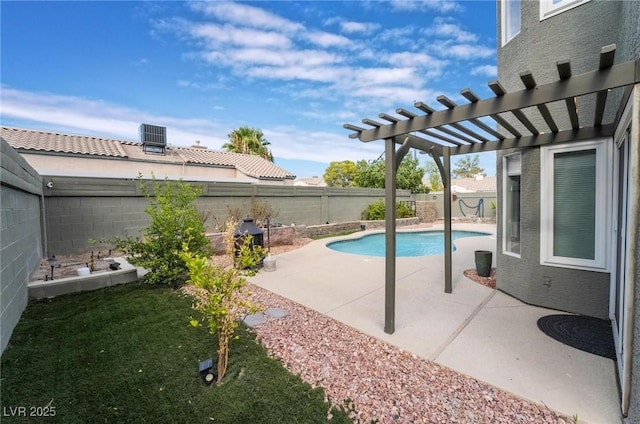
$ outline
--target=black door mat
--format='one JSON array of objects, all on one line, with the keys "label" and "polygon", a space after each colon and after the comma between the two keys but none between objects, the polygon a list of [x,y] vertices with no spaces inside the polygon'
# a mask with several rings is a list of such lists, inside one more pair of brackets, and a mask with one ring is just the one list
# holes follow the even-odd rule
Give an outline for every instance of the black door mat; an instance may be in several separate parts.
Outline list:
[{"label": "black door mat", "polygon": [[616,356],[611,325],[610,321],[586,316],[562,314],[544,316],[536,322],[540,330],[550,337],[562,343],[580,350],[610,359],[615,360]]}]

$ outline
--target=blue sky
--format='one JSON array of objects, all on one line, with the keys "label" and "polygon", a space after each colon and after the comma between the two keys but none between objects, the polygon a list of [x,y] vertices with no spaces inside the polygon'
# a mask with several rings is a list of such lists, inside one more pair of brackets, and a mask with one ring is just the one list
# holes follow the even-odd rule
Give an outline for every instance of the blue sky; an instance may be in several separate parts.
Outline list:
[{"label": "blue sky", "polygon": [[[159,1],[131,2],[1,2],[1,117],[2,125],[137,140],[140,122],[166,126],[170,145],[189,146],[197,140],[211,149],[219,149],[232,130],[246,125],[262,129],[271,146],[276,163],[300,177],[322,175],[330,161],[376,159],[385,149],[382,141],[364,144],[348,138],[350,132],[342,128],[343,123],[359,124],[363,118],[376,119],[380,112],[393,113],[398,106],[413,110],[413,101],[420,100],[439,110],[444,108],[434,100],[441,93],[460,103],[465,103],[458,91],[468,87],[484,98],[492,96],[485,83],[496,78],[496,1],[318,1],[198,2]],[[488,175],[495,175],[495,154],[482,154],[481,163]]]}]

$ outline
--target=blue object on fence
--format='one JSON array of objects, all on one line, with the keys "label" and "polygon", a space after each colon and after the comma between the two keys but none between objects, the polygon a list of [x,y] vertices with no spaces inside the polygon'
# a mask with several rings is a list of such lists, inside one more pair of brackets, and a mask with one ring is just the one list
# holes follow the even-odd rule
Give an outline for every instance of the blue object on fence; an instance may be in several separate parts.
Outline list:
[{"label": "blue object on fence", "polygon": [[460,210],[464,217],[467,217],[463,209],[463,205],[468,208],[471,209],[475,210],[475,216],[479,218],[483,218],[484,216],[484,199],[479,199],[478,204],[475,206],[469,206],[461,197],[459,200],[459,204]]}]

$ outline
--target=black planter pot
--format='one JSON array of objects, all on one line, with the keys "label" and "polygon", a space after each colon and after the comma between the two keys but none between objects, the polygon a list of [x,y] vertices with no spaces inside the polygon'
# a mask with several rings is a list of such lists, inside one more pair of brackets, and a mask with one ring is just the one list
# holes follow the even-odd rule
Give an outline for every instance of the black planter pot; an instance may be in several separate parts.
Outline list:
[{"label": "black planter pot", "polygon": [[491,272],[492,258],[492,252],[484,250],[478,250],[474,252],[475,256],[475,261],[476,269],[478,276],[485,277],[489,277]]}]

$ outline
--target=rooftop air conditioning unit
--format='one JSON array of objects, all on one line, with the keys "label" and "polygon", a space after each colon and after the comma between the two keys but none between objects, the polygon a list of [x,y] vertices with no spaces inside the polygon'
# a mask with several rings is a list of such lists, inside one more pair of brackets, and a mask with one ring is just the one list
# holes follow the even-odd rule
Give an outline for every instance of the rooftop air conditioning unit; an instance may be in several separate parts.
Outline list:
[{"label": "rooftop air conditioning unit", "polygon": [[165,154],[165,149],[167,145],[166,127],[157,126],[143,123],[139,127],[139,135],[143,148],[143,152],[161,153]]}]

